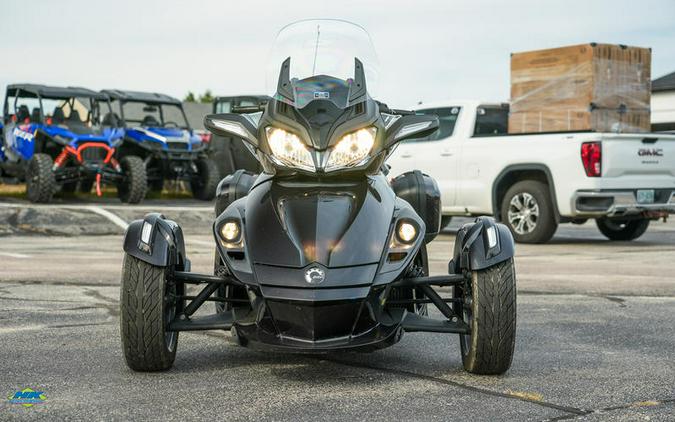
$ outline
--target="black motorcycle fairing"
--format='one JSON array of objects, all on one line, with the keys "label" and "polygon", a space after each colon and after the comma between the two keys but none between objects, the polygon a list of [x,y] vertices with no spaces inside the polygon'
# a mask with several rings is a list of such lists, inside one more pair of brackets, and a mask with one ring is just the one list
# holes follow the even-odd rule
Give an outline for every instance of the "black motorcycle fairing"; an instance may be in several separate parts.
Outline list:
[{"label": "black motorcycle fairing", "polygon": [[[249,256],[246,250],[247,241],[244,221],[245,215],[246,196],[231,203],[217,218],[213,225],[213,230],[218,252],[231,274],[240,281],[247,284],[256,284]],[[241,241],[234,245],[225,243],[221,238],[219,233],[222,226],[229,221],[234,221],[239,224],[242,235]]]},{"label": "black motorcycle fairing", "polygon": [[390,225],[394,210],[395,197],[383,175],[378,175],[354,180],[328,181],[285,181],[279,178],[266,181],[254,187],[247,197],[244,228],[247,254],[252,263],[283,267],[302,268],[312,263],[320,264],[327,268],[345,267],[379,263],[380,259],[389,239]]}]

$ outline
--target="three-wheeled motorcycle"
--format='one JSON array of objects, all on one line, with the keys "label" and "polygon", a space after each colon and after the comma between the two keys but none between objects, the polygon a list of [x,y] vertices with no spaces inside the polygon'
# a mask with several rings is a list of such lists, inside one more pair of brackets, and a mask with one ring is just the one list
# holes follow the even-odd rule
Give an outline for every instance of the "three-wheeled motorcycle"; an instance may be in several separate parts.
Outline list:
[{"label": "three-wheeled motorcycle", "polygon": [[[438,234],[441,214],[440,195],[435,181],[418,170],[387,180],[385,161],[397,143],[430,134],[438,127],[438,117],[394,110],[372,98],[370,86],[375,84],[375,56],[368,34],[360,27],[340,20],[311,20],[288,25],[279,33],[273,60],[280,57],[274,95],[261,112],[249,114],[216,114],[205,117],[205,126],[215,134],[242,138],[264,168],[259,176],[240,170],[222,180],[218,190],[217,215],[213,227],[216,249],[214,274],[192,273],[180,225],[156,213],[132,223],[125,234],[121,294],[121,338],[127,365],[137,371],[165,370],[174,364],[179,331],[231,329],[232,338],[241,346],[313,353],[347,350],[370,351],[396,344],[406,332],[459,333],[463,368],[477,374],[501,374],[509,368],[515,346],[516,296],[513,240],[508,229],[490,218],[479,218],[459,229],[447,274],[430,276],[426,245]],[[216,302],[215,312],[205,315],[199,310],[205,302]]]},{"label": "three-wheeled motorcycle", "polygon": [[72,192],[79,188],[89,192],[94,185],[100,197],[102,184],[116,185],[120,199],[124,202],[139,203],[145,196],[145,171],[142,160],[138,156],[128,155],[118,160],[116,156],[116,148],[122,140],[123,131],[112,117],[112,112],[107,95],[79,87],[56,87],[32,84],[13,84],[8,86],[5,97],[3,139],[0,155],[0,166],[7,175],[26,181],[27,198],[33,202],[49,202],[57,191]]}]

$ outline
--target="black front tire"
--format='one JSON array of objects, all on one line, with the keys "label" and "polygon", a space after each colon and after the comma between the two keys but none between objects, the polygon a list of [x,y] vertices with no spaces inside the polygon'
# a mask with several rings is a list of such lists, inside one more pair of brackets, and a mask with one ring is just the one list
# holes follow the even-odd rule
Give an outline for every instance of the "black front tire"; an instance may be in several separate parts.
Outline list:
[{"label": "black front tire", "polygon": [[191,187],[194,197],[198,199],[207,201],[211,200],[215,197],[217,186],[220,180],[220,174],[215,162],[207,158],[202,158],[197,161],[196,164],[198,172],[194,180],[191,181]]},{"label": "black front tire", "polygon": [[166,330],[168,323],[175,315],[175,306],[170,303],[169,296],[175,293],[175,286],[168,284],[166,278],[167,268],[155,266],[125,254],[121,282],[120,305],[120,329],[122,345],[127,365],[133,370],[146,372],[153,371],[159,371],[169,369],[174,363],[178,338],[178,332],[170,332]]},{"label": "black front tire", "polygon": [[33,155],[28,164],[26,175],[26,186],[27,198],[34,203],[46,203],[50,201],[57,189],[57,186],[53,171],[52,172],[53,160],[48,154],[38,153]]},{"label": "black front tire", "polygon": [[133,204],[141,202],[145,197],[147,190],[147,179],[145,165],[142,159],[136,156],[126,156],[120,160],[120,165],[124,176],[123,180],[117,187],[119,199],[123,202]]},{"label": "black front tire", "polygon": [[516,183],[508,189],[501,204],[501,219],[509,228],[516,242],[523,243],[544,243],[549,241],[553,236],[558,226],[553,205],[548,186],[541,182],[534,180],[525,180]]},{"label": "black front tire", "polygon": [[485,269],[473,272],[470,284],[462,288],[455,289],[455,298],[462,298],[464,303],[457,307],[465,322],[470,326],[471,334],[460,335],[460,342],[462,359],[465,370],[474,374],[493,375],[502,374],[510,368],[515,347],[516,325],[516,277],[513,258]]},{"label": "black front tire", "polygon": [[650,223],[650,219],[621,220],[605,219],[597,219],[596,224],[601,233],[610,240],[617,241],[628,241],[636,239],[643,235],[646,231]]}]

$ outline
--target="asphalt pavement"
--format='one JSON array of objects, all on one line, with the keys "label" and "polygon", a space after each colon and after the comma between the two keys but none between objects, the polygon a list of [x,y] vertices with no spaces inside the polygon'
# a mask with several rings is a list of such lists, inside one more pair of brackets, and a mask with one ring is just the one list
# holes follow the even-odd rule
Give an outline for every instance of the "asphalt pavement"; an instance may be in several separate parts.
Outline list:
[{"label": "asphalt pavement", "polygon": [[[516,263],[518,278],[518,326],[516,350],[512,367],[504,376],[473,376],[462,369],[457,335],[407,333],[397,346],[371,353],[341,353],[322,355],[297,355],[255,351],[234,345],[228,332],[181,333],[174,368],[166,372],[150,374],[135,373],[126,368],[120,347],[118,309],[123,224],[154,208],[186,225],[188,254],[197,272],[212,269],[213,250],[210,206],[183,200],[179,209],[161,201],[138,207],[122,207],[111,202],[98,205],[75,203],[75,208],[26,206],[22,203],[0,202],[0,299],[0,392],[7,397],[27,387],[44,393],[45,402],[27,408],[0,398],[0,420],[193,420],[367,420],[411,419],[416,420],[675,420],[675,223],[654,223],[645,236],[635,242],[608,242],[592,224],[562,226],[552,242],[545,245],[518,245]],[[431,271],[439,275],[446,269],[456,228],[467,219],[455,219],[452,225],[430,245]],[[38,230],[66,214],[76,229],[63,226],[53,231]],[[90,235],[94,226],[107,228]]]}]

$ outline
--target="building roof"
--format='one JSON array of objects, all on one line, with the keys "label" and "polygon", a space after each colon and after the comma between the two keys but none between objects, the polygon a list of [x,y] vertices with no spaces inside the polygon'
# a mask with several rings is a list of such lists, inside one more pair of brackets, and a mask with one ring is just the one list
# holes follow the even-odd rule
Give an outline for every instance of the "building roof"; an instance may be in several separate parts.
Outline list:
[{"label": "building roof", "polygon": [[80,87],[58,87],[35,84],[12,84],[7,86],[7,92],[9,96],[15,96],[21,90],[21,96],[30,97],[56,98],[58,99],[76,97],[86,97],[104,100],[108,98],[105,94],[84,88]]},{"label": "building roof", "polygon": [[130,101],[157,104],[171,104],[180,105],[181,101],[173,97],[164,94],[156,93],[134,91],[114,90],[102,90],[101,92],[110,96],[111,99],[125,101]]},{"label": "building roof", "polygon": [[667,91],[675,90],[675,72],[671,73],[663,76],[652,81],[652,92]]}]

